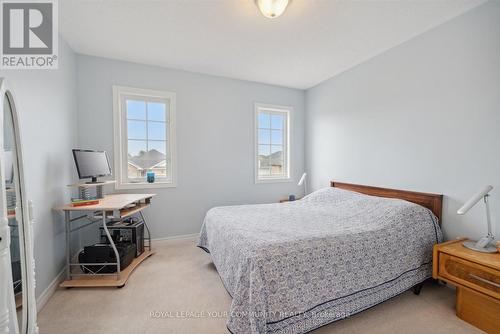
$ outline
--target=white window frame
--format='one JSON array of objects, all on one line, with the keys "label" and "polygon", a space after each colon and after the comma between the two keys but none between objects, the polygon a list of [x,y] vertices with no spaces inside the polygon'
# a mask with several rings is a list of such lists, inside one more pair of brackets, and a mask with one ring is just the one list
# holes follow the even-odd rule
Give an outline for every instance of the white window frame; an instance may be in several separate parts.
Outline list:
[{"label": "white window frame", "polygon": [[[177,157],[176,134],[176,93],[170,92],[119,86],[113,86],[114,143],[114,169],[116,180],[115,189],[135,189],[162,188],[177,187]],[[128,146],[126,106],[124,105],[127,98],[133,99],[134,97],[139,99],[169,101],[168,114],[169,118],[167,122],[168,126],[167,132],[168,136],[167,141],[169,147],[171,166],[171,178],[168,182],[157,180],[153,183],[141,182],[129,182],[127,169],[128,165],[127,144]]]},{"label": "white window frame", "polygon": [[[255,103],[254,110],[255,108],[254,127],[254,146],[255,150],[254,153],[255,183],[260,184],[282,182],[291,182],[290,170],[290,145],[291,147],[290,132],[291,116],[293,112],[293,108],[289,106],[285,106],[261,103]],[[259,176],[258,160],[259,144],[258,138],[259,122],[259,112],[273,113],[282,115],[285,114],[285,120],[283,144],[284,148],[283,152],[284,154],[285,173],[284,175],[264,177]]]}]

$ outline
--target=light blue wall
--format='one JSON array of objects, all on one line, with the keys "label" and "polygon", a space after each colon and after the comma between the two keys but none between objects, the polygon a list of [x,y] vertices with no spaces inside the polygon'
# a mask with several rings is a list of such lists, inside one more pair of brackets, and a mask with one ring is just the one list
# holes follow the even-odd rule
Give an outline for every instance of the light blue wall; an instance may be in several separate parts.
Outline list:
[{"label": "light blue wall", "polygon": [[0,77],[5,77],[14,94],[20,120],[27,198],[34,201],[34,236],[37,286],[36,291],[38,297],[47,288],[64,266],[65,246],[64,226],[61,215],[53,212],[52,207],[67,201],[70,195],[67,185],[74,180],[73,165],[71,149],[76,142],[76,113],[77,109],[76,96],[76,56],[61,38],[59,44],[59,70],[8,70],[0,71]]},{"label": "light blue wall", "polygon": [[491,184],[497,188],[492,192],[491,203],[498,239],[500,231],[500,1],[491,1],[428,32],[423,34],[307,91],[306,98],[306,163],[314,189],[326,186],[333,180],[445,194],[443,227],[447,238],[461,236],[478,237],[486,234],[484,206],[479,204],[465,216],[457,216],[456,211],[465,201],[484,185]]},{"label": "light blue wall", "polygon": [[[485,233],[482,207],[475,207],[468,216],[458,217],[454,212],[476,189],[489,182],[498,188],[492,194],[493,217],[500,220],[500,159],[498,152],[500,143],[500,2],[491,1],[486,4],[307,91],[303,91],[100,58],[74,54],[64,41],[60,41],[60,69],[56,71],[1,71],[0,76],[7,78],[16,95],[22,126],[28,197],[35,203],[35,248],[37,271],[37,295],[45,290],[64,266],[64,240],[62,216],[52,211],[52,206],[68,201],[70,193],[66,185],[77,178],[70,151],[75,146],[107,150],[113,156],[112,84],[177,92],[178,188],[153,190],[159,194],[148,213],[154,238],[159,238],[198,232],[205,212],[213,206],[247,203],[275,202],[291,193],[300,194],[302,189],[295,185],[304,168],[304,150],[313,188],[327,186],[330,179],[441,193],[445,194],[444,228],[448,238],[460,235],[479,236]],[[293,105],[291,148],[293,182],[255,185],[254,180],[254,151],[253,102]],[[305,147],[304,121],[307,135]]]},{"label": "light blue wall", "polygon": [[[206,211],[212,207],[224,205],[275,202],[291,193],[301,194],[301,188],[296,185],[304,167],[304,91],[163,68],[88,56],[78,55],[78,100],[79,105],[78,122],[79,144],[82,148],[105,149],[113,158],[113,120],[112,85],[119,85],[140,88],[171,91],[177,93],[178,188],[139,190],[133,192],[153,192],[158,194],[151,208],[146,212],[154,239],[199,232]],[[292,106],[294,110],[291,116],[291,182],[268,184],[254,184],[254,102]]]}]

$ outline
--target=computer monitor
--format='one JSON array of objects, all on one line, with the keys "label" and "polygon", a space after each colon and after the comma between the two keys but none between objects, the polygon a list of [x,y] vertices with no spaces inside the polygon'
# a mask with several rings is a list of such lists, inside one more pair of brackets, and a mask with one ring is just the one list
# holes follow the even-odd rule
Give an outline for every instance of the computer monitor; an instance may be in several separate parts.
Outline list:
[{"label": "computer monitor", "polygon": [[92,181],[87,183],[99,183],[97,179],[99,177],[108,176],[112,174],[109,162],[107,155],[105,151],[89,150],[73,149],[73,155],[78,173],[80,179],[92,178]]}]

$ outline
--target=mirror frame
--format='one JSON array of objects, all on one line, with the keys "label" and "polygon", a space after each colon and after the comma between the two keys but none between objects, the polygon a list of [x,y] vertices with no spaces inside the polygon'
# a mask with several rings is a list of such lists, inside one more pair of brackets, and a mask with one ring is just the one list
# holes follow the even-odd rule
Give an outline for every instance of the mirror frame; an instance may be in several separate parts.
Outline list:
[{"label": "mirror frame", "polygon": [[23,303],[21,329],[17,325],[16,309],[12,284],[12,273],[10,267],[10,232],[7,215],[4,168],[2,159],[0,154],[0,181],[1,185],[0,198],[0,237],[8,242],[0,242],[0,268],[8,262],[7,283],[7,290],[0,286],[0,305],[7,305],[7,310],[0,309],[0,331],[8,332],[12,325],[10,321],[15,320],[14,327],[22,334],[38,334],[35,288],[36,284],[35,277],[35,264],[34,255],[32,207],[31,202],[27,200],[24,174],[21,135],[16,101],[4,78],[0,78],[0,109],[1,113],[0,122],[0,149],[3,150],[3,120],[5,99],[7,98],[10,105],[13,126],[14,138],[16,145],[16,158],[14,162],[17,200],[21,199],[17,207],[22,206],[22,211],[16,210],[16,218],[20,227],[20,252],[22,259],[22,284],[23,288],[22,303]]}]

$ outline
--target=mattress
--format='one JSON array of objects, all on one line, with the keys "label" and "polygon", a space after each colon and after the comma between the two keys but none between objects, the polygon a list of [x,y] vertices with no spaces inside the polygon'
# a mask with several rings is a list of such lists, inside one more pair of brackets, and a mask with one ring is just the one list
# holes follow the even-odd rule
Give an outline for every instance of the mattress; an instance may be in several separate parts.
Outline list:
[{"label": "mattress", "polygon": [[350,316],[395,296],[431,277],[433,245],[441,241],[442,236],[436,217],[426,208],[403,200],[374,197],[336,188],[326,188],[317,191],[298,201],[284,203],[217,207],[207,211],[197,245],[209,253],[225,287],[232,298],[227,327],[231,333],[288,333],[292,334],[305,333],[329,323]]}]

